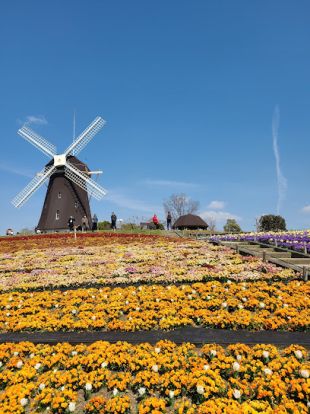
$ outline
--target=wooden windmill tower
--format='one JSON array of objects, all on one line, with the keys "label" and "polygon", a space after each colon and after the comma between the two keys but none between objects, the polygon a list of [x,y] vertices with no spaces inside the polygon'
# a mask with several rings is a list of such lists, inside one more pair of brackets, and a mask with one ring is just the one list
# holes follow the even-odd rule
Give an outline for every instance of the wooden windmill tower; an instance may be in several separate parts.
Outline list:
[{"label": "wooden windmill tower", "polygon": [[69,216],[74,216],[78,226],[85,214],[91,224],[91,215],[89,203],[89,197],[92,196],[100,201],[106,194],[106,190],[91,179],[91,172],[85,163],[80,161],[76,156],[93,138],[104,125],[105,121],[101,117],[97,117],[74,141],[62,154],[57,154],[56,147],[43,138],[26,126],[23,126],[17,133],[46,155],[52,158],[45,166],[43,170],[37,174],[27,186],[12,200],[12,204],[16,207],[21,207],[49,178],[49,182],[39,222],[37,228],[42,231],[57,230],[66,229]]}]

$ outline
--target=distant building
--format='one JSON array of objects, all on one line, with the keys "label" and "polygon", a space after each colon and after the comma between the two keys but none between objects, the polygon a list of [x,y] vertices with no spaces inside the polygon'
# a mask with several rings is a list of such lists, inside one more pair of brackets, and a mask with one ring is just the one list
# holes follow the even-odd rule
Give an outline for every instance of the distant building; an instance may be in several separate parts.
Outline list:
[{"label": "distant building", "polygon": [[187,215],[180,216],[175,222],[173,225],[173,229],[177,229],[181,230],[188,229],[192,230],[199,229],[207,229],[208,225],[200,216],[191,214],[187,214]]}]

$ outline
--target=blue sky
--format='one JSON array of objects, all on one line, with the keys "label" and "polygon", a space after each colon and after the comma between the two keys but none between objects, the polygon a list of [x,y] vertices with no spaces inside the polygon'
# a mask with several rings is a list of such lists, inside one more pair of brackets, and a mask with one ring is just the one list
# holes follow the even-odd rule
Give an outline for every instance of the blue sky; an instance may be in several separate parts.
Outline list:
[{"label": "blue sky", "polygon": [[[17,229],[36,226],[46,190],[41,188],[21,209],[15,209],[9,202],[49,159],[16,134],[18,129],[25,121],[31,121],[31,128],[50,140],[61,152],[71,142],[73,112],[76,111],[76,132],[80,132],[99,114],[107,121],[107,125],[79,155],[91,168],[104,170],[99,181],[110,193],[102,202],[92,202],[92,209],[100,219],[108,219],[113,209],[119,218],[148,217],[155,212],[163,218],[162,201],[173,193],[183,192],[199,202],[202,217],[214,216],[220,229],[227,217],[236,217],[244,230],[254,229],[255,218],[263,214],[280,212],[286,219],[289,228],[310,228],[309,159],[310,145],[310,4],[307,0],[291,1],[239,1],[177,0],[149,2],[145,1],[72,1],[13,1],[2,3],[0,17],[0,128],[1,150],[0,155],[1,235],[8,226]],[[276,137],[271,133],[274,116],[278,107],[279,127]]]}]

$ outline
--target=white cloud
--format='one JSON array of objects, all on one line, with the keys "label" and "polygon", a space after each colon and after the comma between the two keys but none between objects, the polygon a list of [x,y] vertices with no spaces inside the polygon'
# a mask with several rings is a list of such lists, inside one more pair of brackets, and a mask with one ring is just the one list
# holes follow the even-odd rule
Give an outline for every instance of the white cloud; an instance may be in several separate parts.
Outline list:
[{"label": "white cloud", "polygon": [[0,170],[5,172],[11,174],[17,175],[29,178],[33,178],[34,173],[33,175],[30,171],[20,169],[16,167],[8,165],[8,164],[1,162],[0,163]]},{"label": "white cloud", "polygon": [[310,212],[310,205],[307,205],[302,208],[302,212],[305,213],[309,214]]},{"label": "white cloud", "polygon": [[157,212],[162,210],[162,207],[157,206],[155,205],[151,205],[139,200],[133,199],[123,194],[116,192],[112,192],[110,191],[107,195],[105,199],[108,201],[110,201],[120,207],[126,208],[140,212],[153,213],[157,211]]},{"label": "white cloud", "polygon": [[208,206],[209,209],[220,210],[224,209],[225,206],[225,202],[221,201],[213,200],[215,201],[211,201],[211,202]]},{"label": "white cloud", "polygon": [[29,115],[23,120],[18,120],[19,123],[25,125],[29,126],[32,125],[47,125],[48,123],[44,115],[39,115],[37,116],[33,115]]},{"label": "white cloud", "polygon": [[279,108],[280,107],[276,106],[274,112],[272,123],[273,146],[274,153],[276,165],[276,171],[278,187],[277,215],[279,214],[282,204],[286,196],[287,188],[287,180],[282,173],[280,165],[280,155],[278,145],[278,132],[280,117],[280,113]]},{"label": "white cloud", "polygon": [[207,210],[200,214],[201,217],[207,221],[208,219],[212,219],[216,221],[217,222],[226,222],[227,218],[228,219],[242,220],[241,217],[225,211]]},{"label": "white cloud", "polygon": [[187,189],[192,188],[198,188],[201,186],[200,185],[195,183],[178,181],[168,180],[157,180],[147,179],[142,181],[141,180],[141,184],[151,187],[153,186],[164,187],[168,187],[187,188]]}]

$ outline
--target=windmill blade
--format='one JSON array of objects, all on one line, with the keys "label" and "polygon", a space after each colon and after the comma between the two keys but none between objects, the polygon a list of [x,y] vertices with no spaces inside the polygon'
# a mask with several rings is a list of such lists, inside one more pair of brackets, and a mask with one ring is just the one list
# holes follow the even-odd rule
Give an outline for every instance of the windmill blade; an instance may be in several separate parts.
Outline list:
[{"label": "windmill blade", "polygon": [[79,136],[67,149],[64,153],[66,156],[71,155],[73,155],[73,151],[76,156],[90,141],[99,131],[105,124],[106,123],[101,117],[97,117]]},{"label": "windmill blade", "polygon": [[21,207],[34,193],[55,171],[57,167],[51,166],[44,169],[34,177],[26,187],[12,200],[12,204],[16,207]]},{"label": "windmill blade", "polygon": [[55,154],[56,156],[56,147],[50,143],[38,134],[29,128],[25,126],[24,126],[18,130],[18,134],[32,144],[46,155],[50,157],[54,157]]},{"label": "windmill blade", "polygon": [[107,193],[107,191],[93,180],[85,173],[82,172],[72,164],[67,161],[65,167],[65,176],[75,183],[77,185],[84,190],[90,195],[99,200],[103,198]]}]

